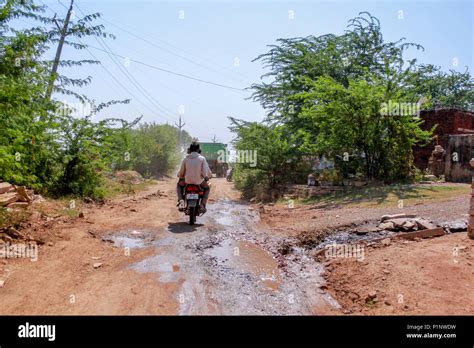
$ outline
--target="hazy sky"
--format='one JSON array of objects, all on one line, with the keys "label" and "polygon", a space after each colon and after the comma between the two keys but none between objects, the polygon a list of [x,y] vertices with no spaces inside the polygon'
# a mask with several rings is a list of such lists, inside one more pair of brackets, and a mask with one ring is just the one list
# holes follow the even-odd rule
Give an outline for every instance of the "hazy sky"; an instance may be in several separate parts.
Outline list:
[{"label": "hazy sky", "polygon": [[[408,41],[422,44],[426,50],[414,52],[421,62],[437,64],[444,69],[464,70],[467,65],[472,75],[473,61],[473,1],[231,1],[179,1],[77,0],[76,16],[81,16],[79,9],[87,13],[100,12],[107,31],[116,35],[116,40],[106,39],[106,43],[113,53],[122,56],[114,63],[108,54],[91,47],[90,52],[104,64],[61,71],[72,76],[93,76],[93,83],[82,91],[98,101],[132,98],[130,105],[113,106],[98,117],[113,116],[131,119],[143,114],[143,121],[175,123],[182,112],[186,130],[203,141],[210,141],[215,134],[218,141],[227,142],[232,138],[227,119],[229,115],[248,120],[262,120],[266,112],[258,104],[245,99],[251,93],[221,87],[192,80],[147,66],[138,64],[134,60],[162,69],[239,89],[258,81],[264,72],[260,63],[250,61],[268,49],[265,45],[274,44],[277,38],[342,33],[348,20],[362,11],[368,11],[380,19],[384,36],[388,41],[406,37]],[[65,17],[69,0],[43,0],[51,12]],[[79,52],[67,47],[63,52],[63,59],[91,59],[89,52]],[[101,49],[103,44],[94,39],[87,39],[86,43]],[[59,99],[67,101],[62,95]]]}]

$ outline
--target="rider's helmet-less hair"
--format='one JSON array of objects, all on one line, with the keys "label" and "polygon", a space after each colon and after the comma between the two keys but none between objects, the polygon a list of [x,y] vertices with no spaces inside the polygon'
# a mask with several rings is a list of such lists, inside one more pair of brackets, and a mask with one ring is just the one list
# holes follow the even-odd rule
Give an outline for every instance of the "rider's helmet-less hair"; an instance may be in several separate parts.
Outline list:
[{"label": "rider's helmet-less hair", "polygon": [[197,142],[192,142],[189,148],[190,153],[191,152],[196,152],[200,153],[201,152],[200,148],[200,144]]}]

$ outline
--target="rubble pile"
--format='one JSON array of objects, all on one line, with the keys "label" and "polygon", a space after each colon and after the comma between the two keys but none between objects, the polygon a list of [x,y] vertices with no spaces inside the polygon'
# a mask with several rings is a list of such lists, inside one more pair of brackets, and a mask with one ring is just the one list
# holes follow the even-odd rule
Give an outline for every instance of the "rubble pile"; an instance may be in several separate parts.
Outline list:
[{"label": "rubble pile", "polygon": [[39,202],[44,201],[44,198],[39,195],[35,195],[34,191],[30,190],[23,186],[16,186],[12,184],[5,182],[0,182],[0,207],[13,208],[26,208],[31,204]]},{"label": "rubble pile", "polygon": [[437,228],[438,226],[423,218],[408,214],[397,214],[393,215],[385,215],[381,217],[381,222],[378,226],[383,230],[394,231],[398,232],[399,231],[407,232],[412,231],[431,229]]},{"label": "rubble pile", "polygon": [[379,221],[371,222],[367,222],[356,227],[353,231],[358,235],[364,235],[369,233],[386,231],[395,232],[405,232],[428,231],[436,231],[442,228],[446,233],[463,232],[467,230],[467,222],[463,221],[454,221],[442,224],[442,226],[437,225],[426,219],[412,214],[395,214],[393,215],[383,215]]}]

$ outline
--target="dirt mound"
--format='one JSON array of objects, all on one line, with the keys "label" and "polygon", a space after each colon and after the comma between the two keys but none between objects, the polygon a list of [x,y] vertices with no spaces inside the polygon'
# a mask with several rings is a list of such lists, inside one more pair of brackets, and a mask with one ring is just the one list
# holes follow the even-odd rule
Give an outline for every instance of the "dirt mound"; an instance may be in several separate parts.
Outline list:
[{"label": "dirt mound", "polygon": [[143,183],[144,179],[141,174],[135,171],[129,170],[127,171],[120,171],[114,172],[114,178],[119,182],[123,184],[138,184]]},{"label": "dirt mound", "polygon": [[465,233],[456,233],[439,238],[410,241],[393,240],[389,243],[379,243],[365,247],[363,260],[352,257],[335,258],[325,261],[327,289],[336,299],[342,307],[342,312],[346,314],[376,314],[380,315],[393,314],[422,315],[472,314],[474,310],[474,302],[471,295],[473,287],[472,283],[474,255],[474,241],[470,240]]}]

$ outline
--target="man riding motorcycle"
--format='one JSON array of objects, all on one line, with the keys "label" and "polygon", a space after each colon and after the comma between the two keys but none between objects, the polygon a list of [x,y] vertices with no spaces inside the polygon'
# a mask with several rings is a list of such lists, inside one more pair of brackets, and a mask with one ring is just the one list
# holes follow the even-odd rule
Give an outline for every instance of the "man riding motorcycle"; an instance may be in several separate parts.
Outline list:
[{"label": "man riding motorcycle", "polygon": [[205,213],[207,201],[210,193],[210,186],[208,182],[212,175],[212,173],[204,156],[200,155],[201,152],[199,143],[193,141],[188,150],[188,154],[183,161],[177,175],[179,179],[177,184],[178,206],[179,210],[184,210],[184,195],[183,191],[186,185],[189,184],[200,185],[204,192],[204,195],[200,207],[200,213]]}]

